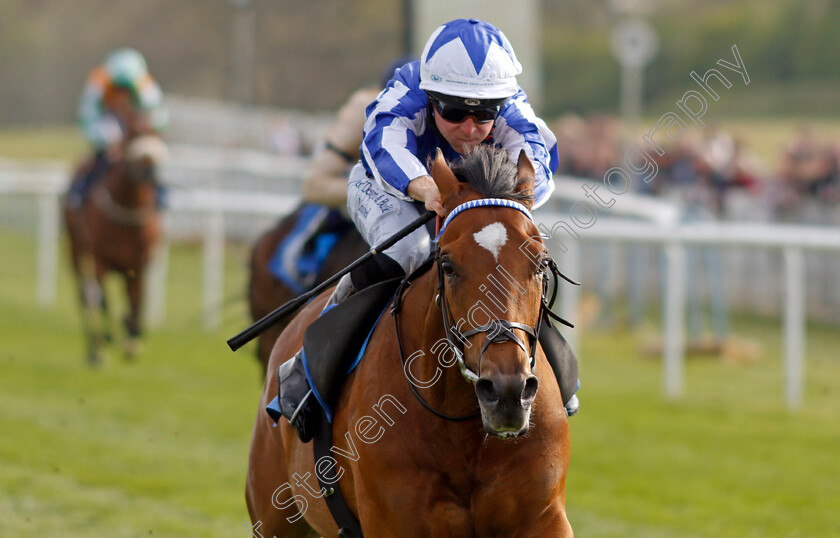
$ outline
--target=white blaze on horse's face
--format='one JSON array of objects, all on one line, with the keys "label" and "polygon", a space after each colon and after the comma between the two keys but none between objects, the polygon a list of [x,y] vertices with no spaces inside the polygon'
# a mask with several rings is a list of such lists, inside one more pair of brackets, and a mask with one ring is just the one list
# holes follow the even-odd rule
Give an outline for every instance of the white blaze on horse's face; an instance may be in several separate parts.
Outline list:
[{"label": "white blaze on horse's face", "polygon": [[495,261],[498,262],[498,256],[502,246],[506,243],[508,238],[505,226],[500,221],[486,226],[481,230],[472,235],[478,245],[489,251],[493,256]]}]

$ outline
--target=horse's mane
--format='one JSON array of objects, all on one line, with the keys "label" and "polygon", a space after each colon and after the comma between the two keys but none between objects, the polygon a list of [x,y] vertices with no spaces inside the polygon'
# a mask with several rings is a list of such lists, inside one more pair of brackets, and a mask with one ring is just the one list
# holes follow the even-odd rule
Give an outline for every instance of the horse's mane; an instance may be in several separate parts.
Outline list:
[{"label": "horse's mane", "polygon": [[494,146],[480,145],[465,156],[451,169],[459,181],[467,183],[480,193],[487,198],[501,198],[524,202],[533,202],[533,193],[531,189],[519,191],[520,184],[526,183],[517,177],[517,166],[509,158],[505,150]]}]

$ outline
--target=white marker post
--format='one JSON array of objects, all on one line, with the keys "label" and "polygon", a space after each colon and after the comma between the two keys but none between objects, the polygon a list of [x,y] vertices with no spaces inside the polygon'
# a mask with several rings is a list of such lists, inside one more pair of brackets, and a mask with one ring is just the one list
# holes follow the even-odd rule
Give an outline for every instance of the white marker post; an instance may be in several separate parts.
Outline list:
[{"label": "white marker post", "polygon": [[611,37],[611,45],[612,53],[622,67],[621,82],[621,114],[626,136],[635,136],[638,122],[641,113],[643,80],[643,67],[653,59],[658,49],[658,40],[655,32],[651,25],[641,20],[625,20],[618,23],[613,29]]}]

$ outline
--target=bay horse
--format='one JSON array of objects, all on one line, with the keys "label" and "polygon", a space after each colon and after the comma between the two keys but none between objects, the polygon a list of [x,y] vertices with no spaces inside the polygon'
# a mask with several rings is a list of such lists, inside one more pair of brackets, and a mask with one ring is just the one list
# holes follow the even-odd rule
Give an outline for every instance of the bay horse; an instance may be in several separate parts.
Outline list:
[{"label": "bay horse", "polygon": [[273,350],[252,437],[246,488],[246,500],[255,535],[298,538],[310,535],[335,536],[338,530],[323,497],[333,493],[319,487],[316,475],[339,488],[366,537],[426,537],[567,537],[573,534],[565,512],[565,487],[570,451],[569,426],[558,384],[534,333],[544,309],[547,254],[540,235],[530,216],[535,171],[523,152],[516,167],[502,150],[480,147],[452,170],[439,152],[431,168],[448,216],[438,240],[433,269],[413,279],[403,293],[398,292],[399,306],[391,316],[384,312],[369,336],[363,360],[348,377],[334,410],[332,456],[313,461],[313,443],[301,443],[294,428],[282,419],[276,426],[263,410],[277,394],[276,368],[301,347],[305,328],[320,315],[329,291],[307,305],[284,331]]},{"label": "bay horse", "polygon": [[[278,247],[292,232],[305,206],[301,205],[295,211],[279,220],[277,224],[259,236],[252,248],[250,262],[250,276],[248,290],[250,312],[253,321],[260,320],[278,307],[298,296],[300,290],[294,290],[273,274],[268,266]],[[314,279],[312,287],[316,286],[354,261],[368,250],[367,245],[352,223],[348,223],[346,230],[342,231],[337,243],[327,256]],[[290,314],[270,327],[258,337],[257,356],[263,369],[267,367],[270,354],[275,342],[294,315]]]},{"label": "bay horse", "polygon": [[104,277],[114,271],[123,277],[128,300],[128,312],[123,319],[126,331],[125,350],[126,358],[134,358],[139,352],[141,329],[141,312],[145,271],[161,236],[161,217],[157,202],[158,181],[157,166],[167,155],[167,147],[156,134],[135,134],[125,142],[122,156],[109,166],[104,178],[93,186],[80,207],[76,208],[65,203],[64,216],[70,242],[71,259],[81,298],[83,326],[86,338],[88,362],[95,367],[105,358],[103,345],[111,340],[111,325],[103,283]]}]

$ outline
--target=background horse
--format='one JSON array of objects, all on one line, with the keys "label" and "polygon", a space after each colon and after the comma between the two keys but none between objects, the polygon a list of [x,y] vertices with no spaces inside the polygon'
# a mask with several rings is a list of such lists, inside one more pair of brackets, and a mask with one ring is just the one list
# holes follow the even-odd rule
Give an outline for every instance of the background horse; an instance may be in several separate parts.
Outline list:
[{"label": "background horse", "polygon": [[87,342],[87,357],[91,364],[99,364],[104,358],[102,345],[111,339],[110,321],[103,282],[105,274],[116,272],[124,278],[129,310],[123,321],[126,329],[125,354],[130,358],[139,353],[139,337],[141,333],[141,311],[145,270],[161,235],[161,224],[157,201],[158,184],[156,166],[167,154],[166,146],[157,135],[146,134],[131,137],[125,147],[123,157],[109,167],[104,178],[94,185],[80,208],[65,206],[65,221],[69,236],[72,262],[79,287],[83,313],[83,325]]},{"label": "background horse", "polygon": [[[263,233],[254,244],[251,254],[249,290],[249,302],[252,319],[257,321],[286,302],[295,298],[303,292],[293,290],[270,271],[270,263],[279,246],[293,231],[305,206],[301,205],[291,214],[283,218],[272,228]],[[338,241],[330,251],[316,275],[312,287],[316,286],[348,265],[367,251],[367,245],[351,222],[345,228],[337,231],[340,235]],[[275,342],[295,313],[291,313],[268,329],[258,338],[257,356],[265,370],[269,357]]]},{"label": "background horse", "polygon": [[[563,537],[573,535],[565,513],[565,485],[570,449],[568,423],[558,385],[533,332],[542,313],[545,249],[535,224],[516,207],[479,207],[459,214],[442,234],[435,269],[416,278],[402,296],[399,320],[384,313],[371,334],[364,359],[348,379],[337,404],[332,425],[333,457],[314,462],[312,443],[301,444],[294,429],[283,419],[276,428],[263,409],[277,394],[276,366],[300,349],[305,328],[317,318],[327,298],[326,293],[311,303],[289,324],[272,353],[252,439],[246,495],[250,516],[264,536],[303,537],[313,530],[324,536],[336,535],[336,528],[314,475],[338,485],[366,535],[411,537],[444,536],[494,536]],[[519,172],[501,151],[484,148],[465,158],[455,172],[469,177],[469,183],[460,183],[439,154],[432,171],[448,213],[466,201],[487,197],[520,199],[529,207],[535,174],[527,158],[520,158]],[[453,368],[456,348],[463,350],[462,368]],[[506,325],[509,336],[491,332]],[[447,421],[426,408],[451,416]],[[492,277],[493,294],[485,283]],[[529,245],[527,256],[520,245]],[[474,389],[464,380],[470,376]]]}]

